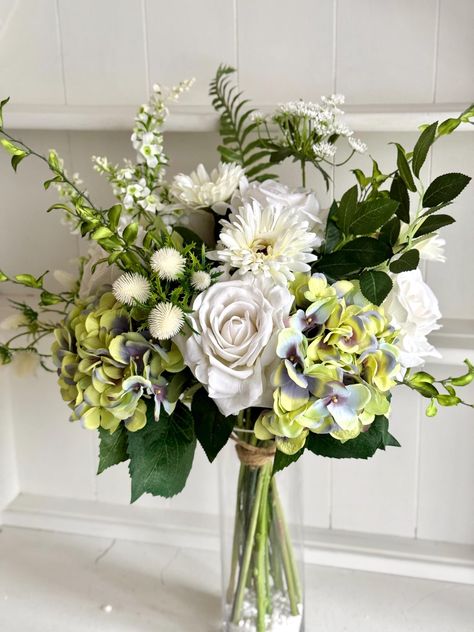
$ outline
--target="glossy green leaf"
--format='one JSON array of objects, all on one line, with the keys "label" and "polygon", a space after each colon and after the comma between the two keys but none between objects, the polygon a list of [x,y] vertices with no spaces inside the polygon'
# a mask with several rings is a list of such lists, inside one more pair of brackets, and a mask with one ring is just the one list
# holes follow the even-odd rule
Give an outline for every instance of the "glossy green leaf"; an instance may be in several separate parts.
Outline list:
[{"label": "glossy green leaf", "polygon": [[134,243],[137,237],[138,233],[138,229],[139,227],[137,222],[132,222],[126,226],[123,232],[123,238],[128,246]]},{"label": "glossy green leaf", "polygon": [[394,214],[399,206],[398,202],[390,198],[381,196],[371,200],[358,204],[352,215],[349,219],[346,225],[346,234],[361,235],[368,235],[374,233],[386,223]]},{"label": "glossy green leaf", "polygon": [[434,232],[438,231],[439,229],[449,225],[455,222],[454,218],[448,215],[444,214],[440,214],[428,216],[415,233],[415,237],[417,237]]},{"label": "glossy green leaf", "polygon": [[132,483],[131,503],[135,502],[144,493],[165,497],[172,497],[181,491],[184,487],[192,466],[196,443],[193,418],[190,411],[179,401],[173,414],[169,415],[162,409],[159,421],[154,421],[153,406],[149,406],[147,410],[147,423],[144,428],[136,432],[128,432],[128,454],[130,458],[129,470]]},{"label": "glossy green leaf", "polygon": [[391,272],[395,273],[399,273],[413,270],[417,268],[420,260],[420,252],[416,249],[412,249],[405,252],[397,259],[391,262],[389,267]]},{"label": "glossy green leaf", "polygon": [[430,184],[423,197],[423,208],[429,208],[452,201],[454,199],[460,194],[470,181],[471,178],[461,173],[448,173],[438,177]]},{"label": "glossy green leaf", "polygon": [[390,198],[399,202],[399,206],[397,208],[396,213],[399,219],[405,223],[410,223],[410,201],[407,187],[404,181],[397,175],[393,179],[390,190]]},{"label": "glossy green leaf", "polygon": [[413,177],[408,161],[406,157],[406,153],[403,147],[399,143],[394,143],[397,148],[397,165],[400,176],[405,183],[407,187],[410,191],[415,192],[416,188]]},{"label": "glossy green leaf", "polygon": [[192,413],[195,420],[195,430],[197,438],[205,452],[210,462],[214,461],[217,455],[227,442],[236,423],[236,418],[233,416],[225,417],[218,409],[215,403],[209,396],[204,388],[200,388],[194,395],[192,403]]},{"label": "glossy green leaf", "polygon": [[108,468],[128,460],[127,444],[128,446],[127,436],[128,432],[123,425],[119,425],[117,429],[112,433],[100,427],[99,430],[99,462],[97,474],[100,474]]},{"label": "glossy green leaf", "polygon": [[369,301],[376,305],[380,305],[389,293],[393,286],[392,280],[390,278],[385,272],[379,271],[365,271],[360,278],[360,287],[363,294]]},{"label": "glossy green leaf", "polygon": [[358,189],[357,185],[355,185],[344,193],[340,201],[338,213],[339,225],[344,234],[353,234],[351,231],[351,224],[357,213]]},{"label": "glossy green leaf", "polygon": [[5,105],[9,102],[10,98],[11,97],[8,97],[0,101],[0,129],[3,128],[3,109]]},{"label": "glossy green leaf", "polygon": [[421,169],[426,159],[428,152],[436,137],[437,122],[434,122],[423,131],[415,145],[413,152],[412,169],[415,176],[418,177]]}]

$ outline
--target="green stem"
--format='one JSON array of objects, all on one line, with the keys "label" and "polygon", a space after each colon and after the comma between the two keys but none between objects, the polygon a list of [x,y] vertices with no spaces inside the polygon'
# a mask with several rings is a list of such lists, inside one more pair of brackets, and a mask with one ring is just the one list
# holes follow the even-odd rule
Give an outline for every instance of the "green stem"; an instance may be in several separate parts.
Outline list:
[{"label": "green stem", "polygon": [[260,476],[263,480],[262,491],[259,511],[258,530],[256,535],[257,545],[256,575],[257,591],[257,632],[265,632],[267,605],[268,600],[266,570],[266,551],[268,544],[267,521],[267,509],[268,491],[270,482],[271,470],[269,470],[269,464],[272,468],[272,463],[263,465],[260,471]]},{"label": "green stem", "polygon": [[302,187],[305,188],[306,186],[306,175],[305,160],[303,159],[301,159],[301,167],[302,183]]},{"label": "green stem", "polygon": [[287,581],[291,614],[298,615],[298,604],[301,600],[301,590],[296,569],[291,542],[276,484],[275,478],[273,476],[272,481],[273,501],[276,514],[276,523],[280,534],[282,555],[284,569]]},{"label": "green stem", "polygon": [[245,589],[247,581],[254,543],[259,511],[265,480],[265,475],[262,467],[258,474],[258,478],[250,520],[246,540],[245,547],[240,570],[238,584],[232,612],[232,622],[237,625],[239,621],[243,603]]},{"label": "green stem", "polygon": [[241,463],[239,472],[237,498],[236,503],[234,528],[232,554],[231,569],[229,583],[227,593],[227,602],[230,603],[234,594],[236,573],[239,555],[240,539],[242,528],[242,522],[243,518],[241,504],[242,485],[244,477],[244,467]]}]

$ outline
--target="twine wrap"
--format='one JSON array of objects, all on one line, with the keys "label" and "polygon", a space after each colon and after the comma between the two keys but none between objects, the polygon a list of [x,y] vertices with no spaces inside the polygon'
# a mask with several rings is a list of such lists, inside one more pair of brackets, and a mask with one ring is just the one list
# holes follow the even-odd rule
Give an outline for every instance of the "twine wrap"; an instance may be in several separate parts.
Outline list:
[{"label": "twine wrap", "polygon": [[268,463],[272,462],[276,451],[275,443],[268,447],[258,447],[242,441],[235,437],[232,437],[236,444],[235,448],[240,461],[244,465],[253,469],[257,469],[262,467]]}]

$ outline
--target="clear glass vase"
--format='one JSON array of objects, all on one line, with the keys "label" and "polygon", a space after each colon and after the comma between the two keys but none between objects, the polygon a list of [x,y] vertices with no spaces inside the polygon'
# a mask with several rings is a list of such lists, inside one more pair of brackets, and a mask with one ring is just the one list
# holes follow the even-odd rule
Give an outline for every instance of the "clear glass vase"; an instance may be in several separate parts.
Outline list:
[{"label": "clear glass vase", "polygon": [[257,441],[252,431],[235,430],[233,438],[220,455],[220,486],[223,629],[227,632],[300,632],[304,630],[303,613],[303,540],[301,468],[298,462],[272,476],[274,443]]}]

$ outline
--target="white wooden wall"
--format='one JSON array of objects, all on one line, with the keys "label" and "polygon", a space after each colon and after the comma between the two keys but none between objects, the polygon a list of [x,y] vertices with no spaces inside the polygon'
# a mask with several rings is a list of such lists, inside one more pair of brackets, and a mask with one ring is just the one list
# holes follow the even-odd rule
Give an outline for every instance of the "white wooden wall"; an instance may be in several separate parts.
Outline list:
[{"label": "white wooden wall", "polygon": [[[89,155],[103,153],[116,160],[131,152],[125,125],[133,114],[132,106],[145,100],[151,82],[171,83],[195,75],[199,82],[180,107],[167,135],[167,151],[172,158],[170,173],[191,170],[199,160],[211,168],[217,161],[216,142],[215,121],[210,115],[206,84],[220,61],[238,66],[240,85],[262,106],[297,97],[314,99],[336,90],[344,93],[357,112],[353,120],[383,169],[394,163],[394,150],[387,142],[394,139],[409,147],[414,143],[413,125],[421,111],[434,121],[437,110],[456,111],[474,97],[472,69],[474,5],[470,0],[403,0],[393,3],[370,0],[256,0],[144,1],[0,0],[0,96],[11,95],[13,105],[6,117],[26,141],[45,151],[53,145],[63,156],[70,171],[80,171],[97,202],[110,202],[108,187],[90,167]],[[444,410],[435,420],[424,419],[420,402],[410,393],[396,394],[391,428],[403,446],[378,455],[369,462],[335,462],[307,457],[304,466],[306,523],[316,526],[474,545],[474,420],[470,409]],[[21,381],[3,370],[0,375],[0,509],[20,491],[24,493],[127,504],[130,493],[126,468],[120,466],[96,479],[96,435],[66,422],[68,413],[56,389],[54,376],[44,375]],[[62,268],[79,252],[78,243],[52,214],[43,213],[55,195],[42,189],[43,167],[26,160],[15,177],[5,156],[0,154],[0,267],[11,273]],[[432,368],[445,374],[458,369],[463,356],[474,347],[474,296],[468,279],[474,265],[472,184],[453,209],[460,222],[446,230],[448,263],[427,265],[427,278],[439,297],[446,327],[436,338],[446,359]],[[199,452],[185,493],[170,501],[148,498],[138,501],[143,505],[214,514],[217,510],[217,472]],[[437,145],[426,166],[427,177],[458,169],[474,176],[474,135],[461,132]],[[350,183],[349,170],[337,173],[334,189],[338,196]],[[283,165],[282,178],[296,184],[298,175],[292,165]],[[330,199],[320,180],[312,180],[323,204]],[[0,312],[6,313],[5,287],[1,288]],[[357,160],[367,166],[368,155]],[[177,133],[186,128],[194,133]]]}]

